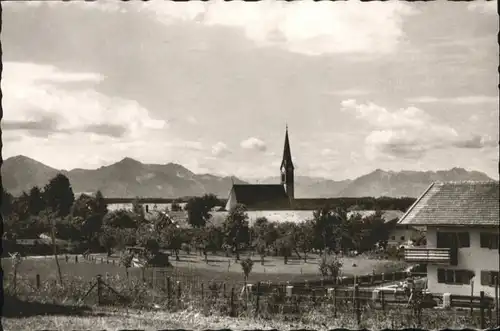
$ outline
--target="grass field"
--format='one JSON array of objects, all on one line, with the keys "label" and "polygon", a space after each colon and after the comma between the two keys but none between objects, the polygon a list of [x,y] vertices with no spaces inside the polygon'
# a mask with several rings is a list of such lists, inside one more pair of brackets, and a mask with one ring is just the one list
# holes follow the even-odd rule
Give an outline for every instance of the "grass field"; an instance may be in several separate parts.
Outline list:
[{"label": "grass field", "polygon": [[[194,254],[180,254],[180,261],[175,261],[175,257],[171,259],[173,266],[167,273],[178,276],[192,277],[202,282],[207,281],[217,281],[240,282],[244,280],[240,264],[235,262],[234,258],[228,258],[224,256],[209,255],[207,264],[201,256]],[[297,259],[290,259],[285,266],[282,257],[268,257],[262,266],[259,257],[253,256],[254,265],[248,280],[249,282],[266,281],[292,281],[320,279],[318,266],[319,260],[318,256],[311,256],[306,263]],[[118,265],[118,258],[113,255],[109,261],[115,260],[115,264],[107,264],[107,257],[103,255],[93,255],[98,263],[84,260],[80,255],[77,263],[74,262],[74,256],[70,257],[69,262],[66,262],[64,256],[59,257],[61,270],[64,277],[72,278],[76,276],[85,280],[91,280],[99,274],[113,276],[126,277],[126,272],[124,267]],[[407,264],[385,260],[372,260],[361,257],[342,259],[344,265],[341,272],[345,275],[358,275],[369,274],[374,271],[378,273],[400,270],[404,268]],[[18,275],[23,278],[34,280],[38,273],[42,280],[57,279],[57,271],[55,262],[53,258],[30,258],[24,259],[18,268]],[[2,259],[2,265],[5,275],[12,274],[11,259]],[[129,276],[137,278],[142,276],[141,268],[129,268]],[[105,263],[100,263],[101,257]],[[242,255],[242,259],[248,256]]]}]

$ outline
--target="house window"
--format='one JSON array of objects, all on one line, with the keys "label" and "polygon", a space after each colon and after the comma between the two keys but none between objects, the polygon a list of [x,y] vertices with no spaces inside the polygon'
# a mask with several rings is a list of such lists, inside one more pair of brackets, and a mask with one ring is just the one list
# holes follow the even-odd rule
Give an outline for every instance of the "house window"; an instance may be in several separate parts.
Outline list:
[{"label": "house window", "polygon": [[405,236],[401,236],[400,239],[402,241],[406,240],[405,239]]},{"label": "house window", "polygon": [[437,248],[459,248],[470,247],[470,237],[469,232],[437,232]]},{"label": "house window", "polygon": [[461,285],[466,284],[470,284],[471,279],[474,277],[474,272],[469,270],[444,269],[437,269],[438,283],[450,284]]},{"label": "house window", "polygon": [[499,276],[499,272],[497,271],[481,271],[481,285],[488,286],[495,286],[495,276],[497,280],[499,283],[500,281]]},{"label": "house window", "polygon": [[480,248],[498,249],[499,247],[499,234],[497,233],[480,233]]}]

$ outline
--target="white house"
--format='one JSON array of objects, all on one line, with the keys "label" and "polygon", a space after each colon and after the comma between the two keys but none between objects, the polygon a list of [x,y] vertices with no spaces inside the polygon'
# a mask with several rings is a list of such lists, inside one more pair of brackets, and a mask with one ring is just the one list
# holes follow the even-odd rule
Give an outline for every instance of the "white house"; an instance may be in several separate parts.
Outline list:
[{"label": "white house", "polygon": [[433,293],[439,294],[448,293],[458,295],[470,295],[472,290],[474,296],[478,296],[480,291],[484,291],[486,296],[494,297],[495,290],[494,277],[499,278],[499,225],[499,181],[488,182],[447,182],[433,183],[408,210],[399,221],[400,225],[419,226],[425,226],[427,243],[426,248],[413,248],[405,250],[405,260],[410,262],[427,264],[428,289]]}]

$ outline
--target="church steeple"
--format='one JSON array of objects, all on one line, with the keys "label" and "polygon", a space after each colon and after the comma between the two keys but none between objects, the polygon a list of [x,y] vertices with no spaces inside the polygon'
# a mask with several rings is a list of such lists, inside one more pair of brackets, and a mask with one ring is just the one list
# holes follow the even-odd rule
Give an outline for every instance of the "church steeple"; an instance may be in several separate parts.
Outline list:
[{"label": "church steeple", "polygon": [[294,167],[291,155],[291,151],[290,146],[288,134],[288,126],[286,126],[285,140],[284,145],[283,157],[282,162],[280,167],[281,177],[281,183],[284,187],[289,198],[292,200],[294,199]]},{"label": "church steeple", "polygon": [[291,154],[289,139],[288,134],[288,126],[286,126],[285,140],[284,145],[283,157],[281,165],[280,169],[281,168],[286,167],[286,168],[290,168],[293,170],[294,168],[292,159]]}]

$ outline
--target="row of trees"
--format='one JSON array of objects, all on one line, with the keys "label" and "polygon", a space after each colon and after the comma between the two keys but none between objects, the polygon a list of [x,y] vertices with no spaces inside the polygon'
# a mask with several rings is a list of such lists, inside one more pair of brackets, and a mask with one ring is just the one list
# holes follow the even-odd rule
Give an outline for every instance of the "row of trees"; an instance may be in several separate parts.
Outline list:
[{"label": "row of trees", "polygon": [[361,252],[373,249],[377,245],[385,246],[390,228],[384,222],[380,213],[365,218],[355,215],[348,217],[345,208],[323,208],[316,211],[311,219],[298,224],[289,222],[273,223],[264,218],[258,218],[251,228],[245,206],[239,205],[229,211],[222,225],[210,224],[211,211],[222,203],[213,195],[207,195],[190,199],[185,206],[189,227],[177,227],[165,213],[155,213],[153,217],[146,217],[143,206],[135,201],[132,210],[119,210],[109,211],[103,195],[99,192],[92,196],[83,194],[75,199],[69,180],[62,174],[58,174],[42,189],[34,187],[27,193],[15,198],[3,191],[2,211],[6,219],[4,223],[4,239],[27,238],[37,238],[40,234],[54,231],[58,239],[79,243],[80,249],[95,251],[104,250],[110,254],[115,250],[120,250],[127,246],[142,246],[153,255],[161,249],[170,249],[178,260],[180,250],[190,252],[193,248],[206,257],[209,252],[225,252],[227,256],[232,255],[238,260],[242,251],[248,251],[259,254],[262,258],[269,255],[283,256],[285,264],[292,254],[306,261],[309,253],[314,250],[321,252],[336,252],[354,250]]}]

